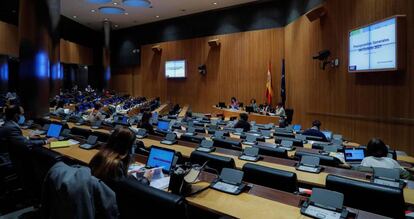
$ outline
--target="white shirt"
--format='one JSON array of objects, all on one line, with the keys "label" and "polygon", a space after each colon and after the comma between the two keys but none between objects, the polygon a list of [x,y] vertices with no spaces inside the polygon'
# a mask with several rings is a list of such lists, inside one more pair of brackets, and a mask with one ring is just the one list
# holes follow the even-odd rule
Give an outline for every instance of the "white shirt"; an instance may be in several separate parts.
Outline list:
[{"label": "white shirt", "polygon": [[364,158],[361,163],[361,166],[370,167],[388,168],[389,169],[401,168],[401,167],[398,162],[391,158],[385,157],[378,157],[370,156]]},{"label": "white shirt", "polygon": [[285,117],[286,116],[285,111],[283,107],[279,107],[281,108],[276,108],[275,113],[278,117],[279,116]]}]

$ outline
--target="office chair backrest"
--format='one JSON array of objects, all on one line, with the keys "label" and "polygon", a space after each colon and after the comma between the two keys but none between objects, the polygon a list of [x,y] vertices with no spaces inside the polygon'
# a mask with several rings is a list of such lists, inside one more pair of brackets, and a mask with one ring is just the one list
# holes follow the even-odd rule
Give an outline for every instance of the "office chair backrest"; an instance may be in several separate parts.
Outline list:
[{"label": "office chair backrest", "polygon": [[244,173],[243,181],[260,185],[292,193],[297,191],[297,178],[296,173],[280,170],[259,165],[251,163],[246,163],[242,169]]},{"label": "office chair backrest", "polygon": [[221,172],[222,168],[235,168],[235,162],[233,158],[215,155],[197,151],[193,151],[190,156],[190,163],[202,165],[207,161],[208,161],[207,166],[213,169],[217,170],[217,174]]},{"label": "office chair backrest", "polygon": [[322,155],[320,154],[303,151],[296,151],[294,157],[300,160],[302,156],[312,156],[320,158],[320,163],[321,165],[332,166],[337,166],[342,163],[341,162],[338,158],[331,156]]},{"label": "office chair backrest", "polygon": [[[124,178],[118,181],[117,181],[110,185],[116,195],[118,207],[120,214],[120,218],[124,219],[135,218],[186,218],[185,208],[186,204],[184,197],[148,186],[141,183],[136,180],[128,178]],[[148,210],[154,208],[156,205],[156,211]]]},{"label": "office chair backrest", "polygon": [[214,145],[215,147],[219,147],[228,149],[241,151],[242,149],[242,145],[240,141],[233,140],[229,139],[218,139],[220,138],[212,140],[214,141]]},{"label": "office chair backrest", "polygon": [[287,124],[292,124],[293,117],[294,111],[293,109],[285,109],[286,119]]},{"label": "office chair backrest", "polygon": [[350,207],[394,218],[405,218],[404,211],[405,202],[402,189],[378,185],[367,182],[360,181],[333,175],[328,175],[326,179],[326,187],[327,189],[343,193],[345,197],[344,201],[344,205]]},{"label": "office chair backrest", "polygon": [[79,128],[77,127],[73,127],[71,130],[71,134],[74,135],[79,136],[85,138],[86,138],[93,133],[92,132],[92,131],[88,129]]},{"label": "office chair backrest", "polygon": [[256,145],[254,146],[259,148],[259,154],[262,155],[275,157],[284,158],[288,158],[288,154],[287,150],[279,148],[273,148],[264,146]]},{"label": "office chair backrest", "polygon": [[33,180],[34,186],[37,190],[38,194],[40,194],[43,181],[47,173],[51,167],[59,161],[63,160],[63,156],[59,153],[49,149],[47,149],[43,147],[34,147],[31,151],[31,155],[33,162],[32,161],[33,166],[32,167],[34,172],[34,176]]}]

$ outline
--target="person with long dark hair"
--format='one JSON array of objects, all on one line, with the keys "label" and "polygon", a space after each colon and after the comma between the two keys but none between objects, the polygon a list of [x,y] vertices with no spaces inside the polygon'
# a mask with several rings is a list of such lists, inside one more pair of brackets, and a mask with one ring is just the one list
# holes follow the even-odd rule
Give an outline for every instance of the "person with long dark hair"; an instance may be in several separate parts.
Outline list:
[{"label": "person with long dark hair", "polygon": [[[107,142],[106,145],[103,145],[99,152],[93,157],[89,164],[93,175],[98,178],[109,184],[115,180],[125,177],[128,177],[128,168],[132,161],[131,156],[131,151],[136,139],[135,135],[129,128],[123,127],[119,127],[112,133]],[[148,185],[152,177],[152,170],[148,170],[143,173],[138,173],[136,178],[141,182]]]}]

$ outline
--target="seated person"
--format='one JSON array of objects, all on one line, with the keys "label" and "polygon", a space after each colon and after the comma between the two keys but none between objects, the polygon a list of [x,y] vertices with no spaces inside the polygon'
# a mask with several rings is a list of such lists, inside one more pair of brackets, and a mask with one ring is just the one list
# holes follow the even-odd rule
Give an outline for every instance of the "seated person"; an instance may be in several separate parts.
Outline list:
[{"label": "seated person", "polygon": [[254,112],[259,112],[259,107],[258,107],[255,99],[253,97],[250,102],[250,106],[252,107]]},{"label": "seated person", "polygon": [[251,126],[249,122],[248,121],[248,115],[245,113],[241,113],[240,116],[240,118],[236,124],[235,124],[234,128],[242,128],[243,130],[243,132],[247,132],[250,131]]},{"label": "seated person", "polygon": [[388,153],[388,148],[382,140],[378,138],[373,138],[368,142],[367,147],[367,156],[362,160],[361,165],[363,167],[375,168],[376,167],[380,168],[399,169],[401,178],[409,179],[411,176],[409,172],[400,166],[400,164],[395,160],[391,158],[387,157]]},{"label": "seated person", "polygon": [[56,105],[54,113],[57,115],[61,115],[65,114],[65,107],[67,107],[67,105],[64,100],[60,100],[56,103],[58,104]]},{"label": "seated person", "polygon": [[264,103],[266,104],[263,104],[261,110],[260,108],[260,112],[263,114],[266,114],[272,112],[272,108],[268,103]]},{"label": "seated person", "polygon": [[286,114],[282,103],[280,102],[279,102],[276,107],[275,112],[276,116],[285,117],[286,117]]},{"label": "seated person", "polygon": [[32,139],[30,140],[23,135],[21,130],[20,125],[24,124],[25,120],[23,107],[16,105],[11,105],[6,108],[5,111],[6,120],[4,124],[0,129],[0,138],[11,145],[24,145],[28,147],[41,146],[49,143],[55,140],[53,138],[45,140],[41,139]]},{"label": "seated person", "polygon": [[236,110],[240,109],[239,108],[239,104],[236,98],[234,97],[231,98],[230,108]]},{"label": "seated person", "polygon": [[191,121],[192,119],[192,112],[188,111],[187,111],[185,115],[185,116],[182,121],[185,122]]},{"label": "seated person", "polygon": [[[113,181],[124,177],[128,177],[128,168],[132,161],[132,157],[131,153],[132,147],[135,144],[136,138],[135,134],[128,128],[124,127],[119,128],[115,129],[104,146],[102,146],[100,150],[90,161],[89,166],[91,169],[92,175],[102,180],[110,185]],[[148,170],[142,173],[137,173],[137,178],[141,183],[148,184],[152,177],[152,170]]]},{"label": "seated person", "polygon": [[309,129],[308,129],[301,134],[305,135],[319,137],[323,138],[322,139],[322,141],[327,141],[326,136],[320,131],[321,123],[319,120],[314,120],[312,123],[312,127]]},{"label": "seated person", "polygon": [[150,123],[150,118],[152,117],[152,113],[148,111],[145,111],[142,116],[142,118],[139,124],[138,123],[138,128],[141,128],[146,129],[148,134],[152,134],[154,133],[154,129],[152,125]]},{"label": "seated person", "polygon": [[97,102],[94,104],[94,108],[88,116],[88,121],[92,122],[104,120],[106,116],[101,112],[102,104],[103,103]]}]

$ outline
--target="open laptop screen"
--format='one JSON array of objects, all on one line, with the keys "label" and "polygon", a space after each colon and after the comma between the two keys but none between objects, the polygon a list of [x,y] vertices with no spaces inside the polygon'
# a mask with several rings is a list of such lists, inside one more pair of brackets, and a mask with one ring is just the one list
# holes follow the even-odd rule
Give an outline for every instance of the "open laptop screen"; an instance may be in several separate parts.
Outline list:
[{"label": "open laptop screen", "polygon": [[365,157],[365,153],[364,149],[345,149],[344,158],[345,156],[345,161],[362,161]]},{"label": "open laptop screen", "polygon": [[165,149],[158,147],[152,146],[150,150],[149,156],[147,161],[146,166],[150,168],[161,167],[164,169],[162,170],[169,172],[172,166],[172,165],[174,158],[175,153],[173,150]]},{"label": "open laptop screen", "polygon": [[61,135],[60,134],[62,127],[62,125],[58,124],[52,124],[54,123],[50,124],[49,128],[47,132],[47,135],[45,136],[50,137],[57,138]]},{"label": "open laptop screen", "polygon": [[159,120],[157,126],[158,129],[160,130],[167,131],[169,128],[169,121],[167,121]]}]

